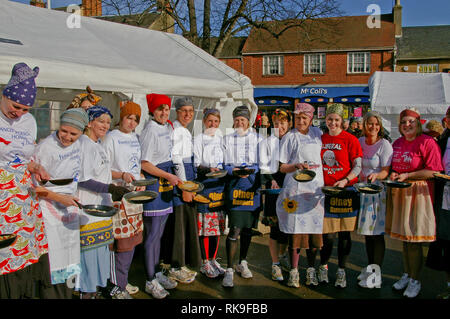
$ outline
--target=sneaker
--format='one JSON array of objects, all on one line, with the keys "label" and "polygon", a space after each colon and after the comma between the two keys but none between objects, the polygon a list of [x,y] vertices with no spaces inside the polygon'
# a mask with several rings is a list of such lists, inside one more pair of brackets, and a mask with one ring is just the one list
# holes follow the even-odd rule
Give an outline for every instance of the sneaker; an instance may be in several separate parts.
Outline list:
[{"label": "sneaker", "polygon": [[211,262],[207,261],[201,266],[200,272],[202,273],[209,278],[214,278],[218,276],[219,274],[216,269],[216,268],[213,267]]},{"label": "sneaker", "polygon": [[188,268],[189,267],[183,266],[182,265],[181,270],[185,272],[189,275],[195,278],[197,274],[197,272]]},{"label": "sneaker", "polygon": [[290,262],[289,260],[289,256],[287,254],[283,254],[285,255],[279,256],[279,260],[282,270],[289,272],[291,268]]},{"label": "sneaker", "polygon": [[177,282],[174,280],[166,276],[161,272],[157,272],[155,277],[156,279],[161,285],[164,289],[174,289],[176,286],[177,288]]},{"label": "sneaker", "polygon": [[215,260],[217,259],[214,259],[210,261],[210,264],[215,268],[219,275],[224,275],[226,270],[225,269],[221,267],[220,263]]},{"label": "sneaker", "polygon": [[337,273],[336,274],[336,278],[335,285],[336,287],[340,286],[341,288],[345,288],[346,286],[346,274],[344,269],[338,269]]},{"label": "sneaker", "polygon": [[234,273],[233,269],[231,268],[227,268],[225,272],[224,277],[222,282],[222,286],[227,287],[233,287],[234,285],[233,281]]},{"label": "sneaker", "polygon": [[403,296],[405,296],[409,298],[415,298],[419,293],[421,288],[421,284],[420,281],[410,278],[409,282],[406,289],[403,294]]},{"label": "sneaker", "polygon": [[395,284],[394,282],[393,288],[396,290],[402,290],[406,288],[408,286],[410,277],[409,279],[408,273],[407,275],[405,272],[400,279]]},{"label": "sneaker", "polygon": [[168,277],[181,283],[183,283],[188,284],[193,282],[195,278],[191,275],[184,271],[180,268],[180,269],[171,268],[169,271]]},{"label": "sneaker", "polygon": [[146,281],[145,290],[146,293],[151,294],[154,298],[158,299],[162,299],[168,296],[169,294],[170,293],[166,291],[156,279],[151,280],[153,281]]},{"label": "sneaker", "polygon": [[315,268],[311,267],[308,267],[306,273],[306,285],[308,286],[312,285],[316,286],[318,285],[318,281]]},{"label": "sneaker", "polygon": [[363,267],[365,268],[362,268],[360,273],[357,278],[357,280],[362,281],[360,280],[365,280],[365,278],[367,278],[370,273],[367,272],[367,267]]},{"label": "sneaker", "polygon": [[321,265],[319,266],[318,279],[319,283],[325,282],[327,283],[329,282],[328,277],[328,266],[326,265]]},{"label": "sneaker", "polygon": [[272,267],[272,280],[279,281],[283,281],[284,278],[283,277],[281,269],[279,265],[273,264]]},{"label": "sneaker", "polygon": [[293,268],[295,269],[291,269],[289,273],[289,277],[287,285],[291,287],[299,288],[300,284],[299,283],[299,273],[297,268]]},{"label": "sneaker", "polygon": [[246,260],[242,260],[241,263],[236,266],[236,272],[240,273],[241,277],[248,279],[253,277],[252,272],[249,270],[247,261]]},{"label": "sneaker", "polygon": [[112,299],[133,299],[130,295],[127,290],[122,290],[118,289],[120,290],[116,292],[116,293],[112,295]]},{"label": "sneaker", "polygon": [[436,298],[439,299],[448,300],[450,295],[450,287],[447,287],[447,290],[446,290],[438,295],[437,296]]},{"label": "sneaker", "polygon": [[139,287],[132,285],[128,283],[127,282],[126,288],[127,292],[131,295],[131,294],[135,294],[139,291]]}]

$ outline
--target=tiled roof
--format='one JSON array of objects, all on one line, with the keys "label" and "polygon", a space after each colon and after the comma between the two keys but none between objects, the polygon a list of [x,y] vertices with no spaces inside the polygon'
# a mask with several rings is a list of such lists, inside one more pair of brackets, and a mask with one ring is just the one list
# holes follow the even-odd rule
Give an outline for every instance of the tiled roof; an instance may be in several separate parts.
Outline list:
[{"label": "tiled roof", "polygon": [[[277,38],[273,37],[269,32],[263,29],[253,28],[243,49],[243,54],[256,53],[279,52],[322,51],[387,48],[393,48],[395,43],[394,28],[391,14],[382,14],[380,21],[380,28],[369,28],[367,22],[369,16],[353,16],[324,18],[309,20],[305,20],[302,27],[296,26],[287,30]],[[291,20],[280,22],[269,22],[268,25],[273,30],[281,30],[287,23],[297,23],[303,20]]]},{"label": "tiled roof", "polygon": [[440,26],[402,27],[402,37],[397,39],[397,59],[399,60],[403,59],[438,58],[450,58],[450,25],[444,25]]},{"label": "tiled roof", "polygon": [[[243,47],[247,38],[248,37],[232,37],[225,42],[222,52],[216,57],[221,58],[226,58],[237,57],[241,56]],[[213,37],[212,39],[211,37],[211,50],[209,51],[212,51],[217,41],[217,37]]]}]

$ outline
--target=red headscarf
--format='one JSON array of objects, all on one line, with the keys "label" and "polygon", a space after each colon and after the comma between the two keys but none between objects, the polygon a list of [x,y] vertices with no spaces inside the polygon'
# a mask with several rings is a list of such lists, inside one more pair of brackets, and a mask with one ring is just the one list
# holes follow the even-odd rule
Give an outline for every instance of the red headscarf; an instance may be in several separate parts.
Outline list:
[{"label": "red headscarf", "polygon": [[156,94],[152,93],[154,94],[147,94],[146,96],[149,112],[152,114],[159,107],[164,104],[167,104],[170,109],[171,104],[171,100],[168,96],[160,94]]}]

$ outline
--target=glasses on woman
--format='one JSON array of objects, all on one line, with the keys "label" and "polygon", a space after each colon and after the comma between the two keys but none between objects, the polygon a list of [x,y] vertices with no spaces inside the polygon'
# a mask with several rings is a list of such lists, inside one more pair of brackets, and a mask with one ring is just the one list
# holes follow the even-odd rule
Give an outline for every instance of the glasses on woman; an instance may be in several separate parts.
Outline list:
[{"label": "glasses on woman", "polygon": [[403,120],[401,121],[400,122],[401,125],[411,124],[415,123],[416,120]]}]

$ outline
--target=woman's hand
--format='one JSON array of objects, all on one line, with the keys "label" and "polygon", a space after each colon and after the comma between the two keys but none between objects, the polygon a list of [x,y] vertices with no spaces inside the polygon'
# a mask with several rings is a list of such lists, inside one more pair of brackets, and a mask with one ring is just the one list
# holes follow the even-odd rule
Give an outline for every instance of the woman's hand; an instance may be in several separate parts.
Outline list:
[{"label": "woman's hand", "polygon": [[271,190],[272,189],[279,189],[280,188],[276,181],[274,180],[272,180]]},{"label": "woman's hand", "polygon": [[173,174],[171,174],[169,173],[167,177],[165,177],[169,183],[173,186],[175,186],[181,183],[183,183],[183,182],[180,178]]},{"label": "woman's hand", "polygon": [[374,183],[378,178],[378,173],[374,173],[370,174],[367,178],[367,181],[370,183]]},{"label": "woman's hand", "polygon": [[398,175],[397,180],[397,181],[402,182],[408,179],[409,177],[409,173],[402,173]]},{"label": "woman's hand", "polygon": [[188,203],[192,202],[195,195],[196,194],[192,192],[182,191],[182,199],[183,201]]},{"label": "woman's hand", "polygon": [[76,197],[71,195],[61,194],[60,193],[61,197],[58,201],[58,202],[67,207],[72,206],[78,207],[77,203],[75,202],[79,202],[79,199]]},{"label": "woman's hand", "polygon": [[302,163],[297,163],[293,166],[297,169],[309,169],[309,164],[306,162]]},{"label": "woman's hand", "polygon": [[49,174],[46,171],[43,166],[39,164],[34,162],[30,162],[27,167],[31,174],[32,173],[33,174],[38,182],[40,182],[43,180],[50,180],[51,178]]},{"label": "woman's hand", "polygon": [[389,175],[390,180],[394,181],[398,179],[399,175],[397,172],[391,172],[390,177]]},{"label": "woman's hand", "polygon": [[134,176],[130,173],[126,172],[123,172],[121,178],[121,179],[127,183],[131,183],[134,179],[135,180]]},{"label": "woman's hand", "polygon": [[347,179],[342,179],[344,180],[340,180],[333,184],[334,188],[335,187],[345,188],[345,187],[348,183]]},{"label": "woman's hand", "polygon": [[145,191],[146,189],[146,187],[144,186],[139,186],[135,188],[135,191]]},{"label": "woman's hand", "polygon": [[210,172],[215,172],[220,171],[220,169],[216,167],[211,167],[210,170]]}]

